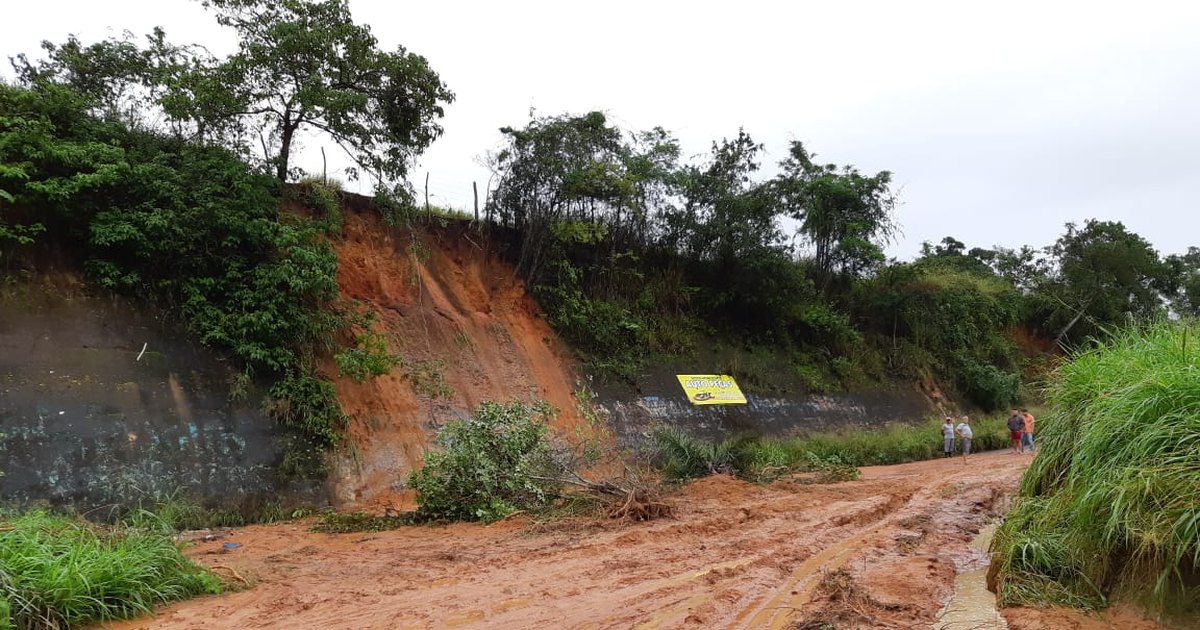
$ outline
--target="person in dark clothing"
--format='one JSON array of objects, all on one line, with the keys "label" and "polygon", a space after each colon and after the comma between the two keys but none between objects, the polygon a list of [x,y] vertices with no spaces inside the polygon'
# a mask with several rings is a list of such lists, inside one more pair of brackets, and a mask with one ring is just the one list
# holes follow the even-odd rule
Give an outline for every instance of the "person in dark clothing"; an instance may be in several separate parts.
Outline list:
[{"label": "person in dark clothing", "polygon": [[1023,416],[1016,410],[1012,410],[1011,415],[1007,422],[1007,426],[1010,432],[1010,437],[1013,454],[1020,454],[1023,452],[1022,441],[1022,435],[1024,431],[1025,422]]}]

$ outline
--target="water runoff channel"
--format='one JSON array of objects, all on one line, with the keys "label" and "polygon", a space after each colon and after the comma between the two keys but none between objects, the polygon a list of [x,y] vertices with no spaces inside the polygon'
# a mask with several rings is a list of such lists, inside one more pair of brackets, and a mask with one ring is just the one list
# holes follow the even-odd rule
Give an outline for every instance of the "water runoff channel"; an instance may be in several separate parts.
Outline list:
[{"label": "water runoff channel", "polygon": [[996,596],[987,589],[986,578],[990,559],[988,548],[997,527],[994,523],[984,528],[970,543],[970,555],[965,563],[970,570],[957,574],[954,595],[940,612],[934,626],[934,630],[992,630],[1008,628],[1006,621],[1000,614],[996,606]]}]

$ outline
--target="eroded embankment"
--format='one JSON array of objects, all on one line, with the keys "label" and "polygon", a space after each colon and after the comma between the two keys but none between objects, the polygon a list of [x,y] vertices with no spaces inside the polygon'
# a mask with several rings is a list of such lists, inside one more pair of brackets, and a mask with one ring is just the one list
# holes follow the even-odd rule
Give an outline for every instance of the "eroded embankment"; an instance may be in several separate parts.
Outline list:
[{"label": "eroded embankment", "polygon": [[[969,541],[1000,509],[1028,460],[1001,453],[974,457],[967,466],[957,459],[864,469],[862,480],[823,486],[783,481],[760,487],[722,476],[697,481],[670,498],[676,517],[640,524],[588,518],[540,525],[514,519],[490,526],[464,525],[406,528],[390,532],[334,535],[311,534],[306,523],[244,528],[213,542],[198,542],[188,553],[203,563],[257,584],[242,592],[177,604],[148,619],[116,626],[120,628],[541,628],[816,628],[828,623],[839,628],[928,628],[952,594],[956,574],[969,555]],[[223,542],[241,543],[235,551],[221,553]]]},{"label": "eroded embankment", "polygon": [[384,333],[392,351],[403,358],[404,364],[383,377],[361,383],[339,378],[336,384],[340,403],[352,419],[349,431],[350,444],[340,457],[334,477],[335,500],[343,504],[382,504],[391,500],[397,484],[419,465],[429,447],[437,425],[466,415],[483,400],[545,400],[559,409],[556,429],[565,434],[578,423],[570,361],[511,265],[485,250],[485,242],[459,223],[410,231],[387,228],[375,213],[346,212],[342,237],[336,244],[341,298],[357,301],[376,314],[376,330]]}]

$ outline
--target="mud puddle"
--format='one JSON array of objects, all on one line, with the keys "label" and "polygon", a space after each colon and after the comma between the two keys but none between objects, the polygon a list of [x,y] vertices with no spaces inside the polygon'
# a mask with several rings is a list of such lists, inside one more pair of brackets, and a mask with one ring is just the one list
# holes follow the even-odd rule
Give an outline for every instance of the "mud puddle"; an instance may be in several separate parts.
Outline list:
[{"label": "mud puddle", "polygon": [[983,565],[956,576],[954,595],[939,614],[933,630],[985,630],[1008,629],[1008,624],[996,608],[996,596],[986,588],[986,576],[989,564],[988,557],[988,548],[997,527],[994,523],[984,528],[970,543],[973,557],[968,566]]}]

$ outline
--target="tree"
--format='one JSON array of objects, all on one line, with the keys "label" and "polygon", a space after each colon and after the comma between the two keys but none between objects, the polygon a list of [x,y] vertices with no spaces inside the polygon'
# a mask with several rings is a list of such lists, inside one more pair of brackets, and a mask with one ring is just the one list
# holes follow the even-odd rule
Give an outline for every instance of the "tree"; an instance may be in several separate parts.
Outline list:
[{"label": "tree", "polygon": [[774,181],[781,202],[788,213],[802,223],[799,230],[813,245],[815,266],[826,282],[836,272],[857,276],[879,265],[884,259],[881,244],[891,238],[897,230],[890,215],[895,205],[895,198],[890,191],[891,173],[884,170],[872,176],[865,176],[852,166],[839,167],[833,164],[817,164],[801,142],[792,141],[788,158],[779,163],[783,172]]},{"label": "tree", "polygon": [[205,7],[215,10],[219,23],[235,30],[239,39],[238,52],[219,60],[201,46],[177,46],[168,42],[161,28],[146,37],[146,47],[138,47],[131,34],[86,46],[73,36],[61,45],[42,43],[48,58],[32,64],[23,54],[12,60],[19,79],[26,86],[62,83],[90,100],[93,113],[133,127],[167,132],[182,139],[221,146],[248,157],[258,150],[279,181],[295,175],[292,163],[297,131],[307,127],[326,133],[354,160],[347,176],[371,175],[380,186],[402,180],[412,159],[443,133],[438,121],[454,97],[425,59],[400,47],[392,52],[381,51],[368,26],[353,23],[347,0],[201,0]]},{"label": "tree", "polygon": [[752,176],[760,167],[757,156],[763,147],[755,142],[744,130],[740,130],[737,137],[713,143],[708,163],[700,167],[688,167],[684,172],[684,204],[682,210],[667,217],[669,238],[673,246],[697,259],[714,261],[720,271],[730,271],[738,261],[745,262],[769,249],[783,246],[783,236],[777,221],[777,207],[769,187],[753,181]]},{"label": "tree", "polygon": [[523,129],[505,127],[500,130],[506,136],[507,146],[491,157],[491,166],[499,181],[489,201],[489,209],[500,221],[521,231],[522,239],[517,268],[530,280],[536,279],[546,263],[548,248],[556,238],[592,242],[600,241],[612,228],[621,228],[622,216],[629,218],[634,208],[634,189],[626,171],[625,158],[630,153],[621,131],[608,123],[602,112],[592,112],[579,116],[564,115],[534,119]]},{"label": "tree", "polygon": [[219,22],[234,29],[240,38],[238,51],[214,68],[212,72],[228,82],[226,95],[213,83],[194,95],[200,100],[240,104],[241,109],[211,112],[207,116],[247,118],[250,129],[258,133],[263,150],[279,180],[287,180],[297,130],[307,126],[327,133],[358,165],[348,173],[354,179],[361,168],[381,182],[404,178],[410,161],[443,132],[436,120],[444,115],[443,106],[455,98],[424,58],[399,47],[393,52],[382,52],[368,26],[353,23],[347,0],[203,0],[203,5],[216,10]]},{"label": "tree", "polygon": [[1163,286],[1169,279],[1169,270],[1149,243],[1140,236],[1127,230],[1122,223],[1090,219],[1080,228],[1074,223],[1066,224],[1067,231],[1049,249],[1058,267],[1042,288],[1058,305],[1051,319],[1059,326],[1057,341],[1079,340],[1102,333],[1106,327],[1121,324],[1129,317],[1150,317],[1160,313],[1163,307]]},{"label": "tree", "polygon": [[1200,317],[1200,247],[1193,246],[1188,248],[1187,253],[1182,255],[1174,254],[1167,256],[1164,262],[1168,270],[1169,281],[1165,294],[1169,296],[1172,310],[1178,315],[1190,317]]},{"label": "tree", "polygon": [[240,148],[244,130],[238,118],[227,114],[242,109],[227,88],[231,78],[218,73],[218,62],[202,45],[178,46],[169,42],[163,29],[157,28],[145,37],[145,47],[139,47],[132,32],[86,45],[72,34],[62,45],[43,40],[41,46],[47,57],[32,63],[24,53],[11,60],[20,83],[28,87],[55,84],[67,87],[87,102],[89,112],[96,117],[121,123],[130,129],[166,132],[177,138],[232,148]]},{"label": "tree", "polygon": [[980,275],[989,276],[994,275],[993,269],[989,266],[987,260],[992,252],[978,248],[973,248],[968,251],[964,243],[950,236],[945,236],[937,246],[925,241],[922,245],[921,256],[916,263],[930,265]]}]

